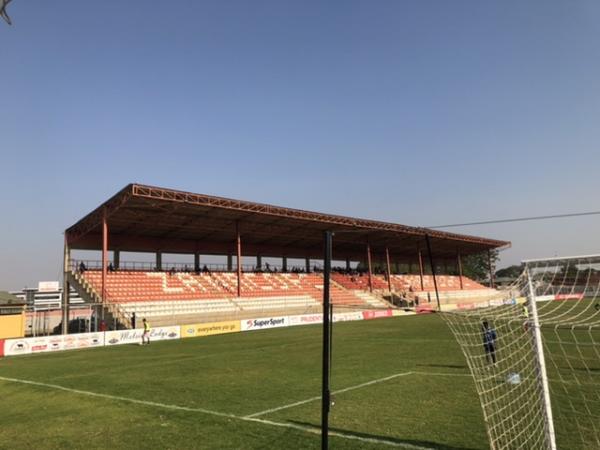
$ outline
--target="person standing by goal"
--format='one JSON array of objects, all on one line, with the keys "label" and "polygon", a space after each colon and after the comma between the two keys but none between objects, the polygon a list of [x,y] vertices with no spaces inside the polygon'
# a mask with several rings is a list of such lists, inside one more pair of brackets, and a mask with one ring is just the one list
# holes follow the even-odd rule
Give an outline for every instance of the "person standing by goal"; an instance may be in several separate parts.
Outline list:
[{"label": "person standing by goal", "polygon": [[142,337],[142,345],[145,344],[150,344],[150,332],[151,328],[149,322],[145,319],[147,318],[143,318],[143,327],[144,331]]},{"label": "person standing by goal", "polygon": [[482,333],[483,343],[488,363],[496,365],[496,343],[497,335],[495,329],[491,327],[487,320],[482,321]]}]

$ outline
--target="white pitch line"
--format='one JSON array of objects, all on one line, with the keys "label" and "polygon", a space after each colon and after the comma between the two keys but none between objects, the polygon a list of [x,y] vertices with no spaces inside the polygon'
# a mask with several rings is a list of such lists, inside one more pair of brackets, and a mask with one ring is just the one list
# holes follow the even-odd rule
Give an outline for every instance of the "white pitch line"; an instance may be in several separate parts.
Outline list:
[{"label": "white pitch line", "polygon": [[[278,422],[267,420],[247,417],[200,408],[195,408],[136,399],[75,389],[53,384],[0,376],[0,380],[5,381],[54,389],[81,395],[120,401],[137,404],[173,410],[192,412],[197,412],[209,415],[227,418],[285,428],[294,429],[313,434],[320,434],[322,430],[318,427],[305,426],[287,422]],[[370,438],[334,431],[329,431],[329,435],[351,440],[355,440],[368,443],[379,444],[411,450],[433,450],[429,447],[425,447],[383,439]]]},{"label": "white pitch line", "polygon": [[113,395],[98,393],[91,391],[87,391],[70,388],[54,384],[45,383],[27,380],[4,377],[0,376],[0,380],[23,384],[31,385],[55,389],[77,394],[113,400],[117,400],[132,403],[164,408],[168,409],[192,412],[198,412],[222,417],[233,418],[238,418],[238,416],[226,413],[200,408],[194,408],[148,401]]},{"label": "white pitch line", "polygon": [[[331,395],[334,395],[357,389],[379,383],[387,381],[398,377],[410,375],[415,372],[402,372],[386,377],[374,380],[357,385],[352,386],[332,392]],[[277,407],[255,413],[245,416],[247,418],[254,418],[259,416],[294,407],[298,406],[315,401],[320,400],[322,396],[316,396],[308,399]]]},{"label": "white pitch line", "polygon": [[[389,446],[402,448],[410,450],[435,450],[431,447],[418,446],[413,444],[397,442],[389,440],[373,438],[368,438],[350,434],[329,430],[329,436],[335,436],[347,439],[376,444],[384,444]],[[305,426],[289,423],[276,422],[264,419],[252,418],[244,417],[243,419],[254,422],[276,426],[279,426],[296,429],[306,432],[321,435],[321,427]]]}]

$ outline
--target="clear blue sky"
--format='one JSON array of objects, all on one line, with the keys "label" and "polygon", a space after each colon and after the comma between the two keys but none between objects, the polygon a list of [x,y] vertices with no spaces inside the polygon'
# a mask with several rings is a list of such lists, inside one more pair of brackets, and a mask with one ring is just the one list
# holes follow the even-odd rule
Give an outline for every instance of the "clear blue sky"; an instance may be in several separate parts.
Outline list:
[{"label": "clear blue sky", "polygon": [[[15,289],[60,277],[62,231],[130,181],[308,209],[425,226],[482,219],[599,209],[600,173],[600,3],[594,0],[572,1],[278,1],[79,1],[15,0],[7,7],[15,25],[0,24],[0,152],[1,156],[0,289]],[[465,229],[456,230],[514,241],[514,247],[503,254],[503,266],[527,257],[600,252],[599,217]]]}]

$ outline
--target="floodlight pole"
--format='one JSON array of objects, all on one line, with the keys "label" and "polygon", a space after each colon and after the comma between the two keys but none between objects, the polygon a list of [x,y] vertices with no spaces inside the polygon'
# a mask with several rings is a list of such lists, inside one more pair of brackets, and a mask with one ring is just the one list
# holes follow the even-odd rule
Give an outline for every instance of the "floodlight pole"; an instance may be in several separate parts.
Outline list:
[{"label": "floodlight pole", "polygon": [[436,298],[438,311],[441,312],[441,309],[438,289],[437,284],[436,276],[435,265],[432,254],[429,234],[425,234],[426,242],[430,263],[432,274],[433,279]]},{"label": "floodlight pole", "polygon": [[332,239],[333,233],[330,231],[325,231],[324,236],[324,265],[323,276],[324,280],[323,295],[323,347],[322,370],[322,386],[321,443],[322,450],[328,449],[328,417],[330,409],[330,373],[331,327],[330,320],[331,316],[330,303],[330,280],[332,252]]}]

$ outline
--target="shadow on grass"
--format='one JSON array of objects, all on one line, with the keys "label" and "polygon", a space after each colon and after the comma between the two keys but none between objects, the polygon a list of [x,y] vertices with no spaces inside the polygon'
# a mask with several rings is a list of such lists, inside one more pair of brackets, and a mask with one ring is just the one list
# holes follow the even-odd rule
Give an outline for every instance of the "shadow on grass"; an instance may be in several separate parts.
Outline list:
[{"label": "shadow on grass", "polygon": [[[377,435],[331,427],[330,426],[329,431],[359,438],[376,440],[382,443],[385,442],[398,446],[403,446],[401,445],[423,447],[424,449],[441,450],[481,450],[473,447],[456,447],[429,441],[410,439],[402,439],[386,436]],[[291,420],[288,422],[317,429],[319,427],[310,422],[295,421]]]},{"label": "shadow on grass", "polygon": [[465,365],[449,364],[416,364],[417,367],[436,367],[440,368],[459,369],[467,369],[469,368]]}]

